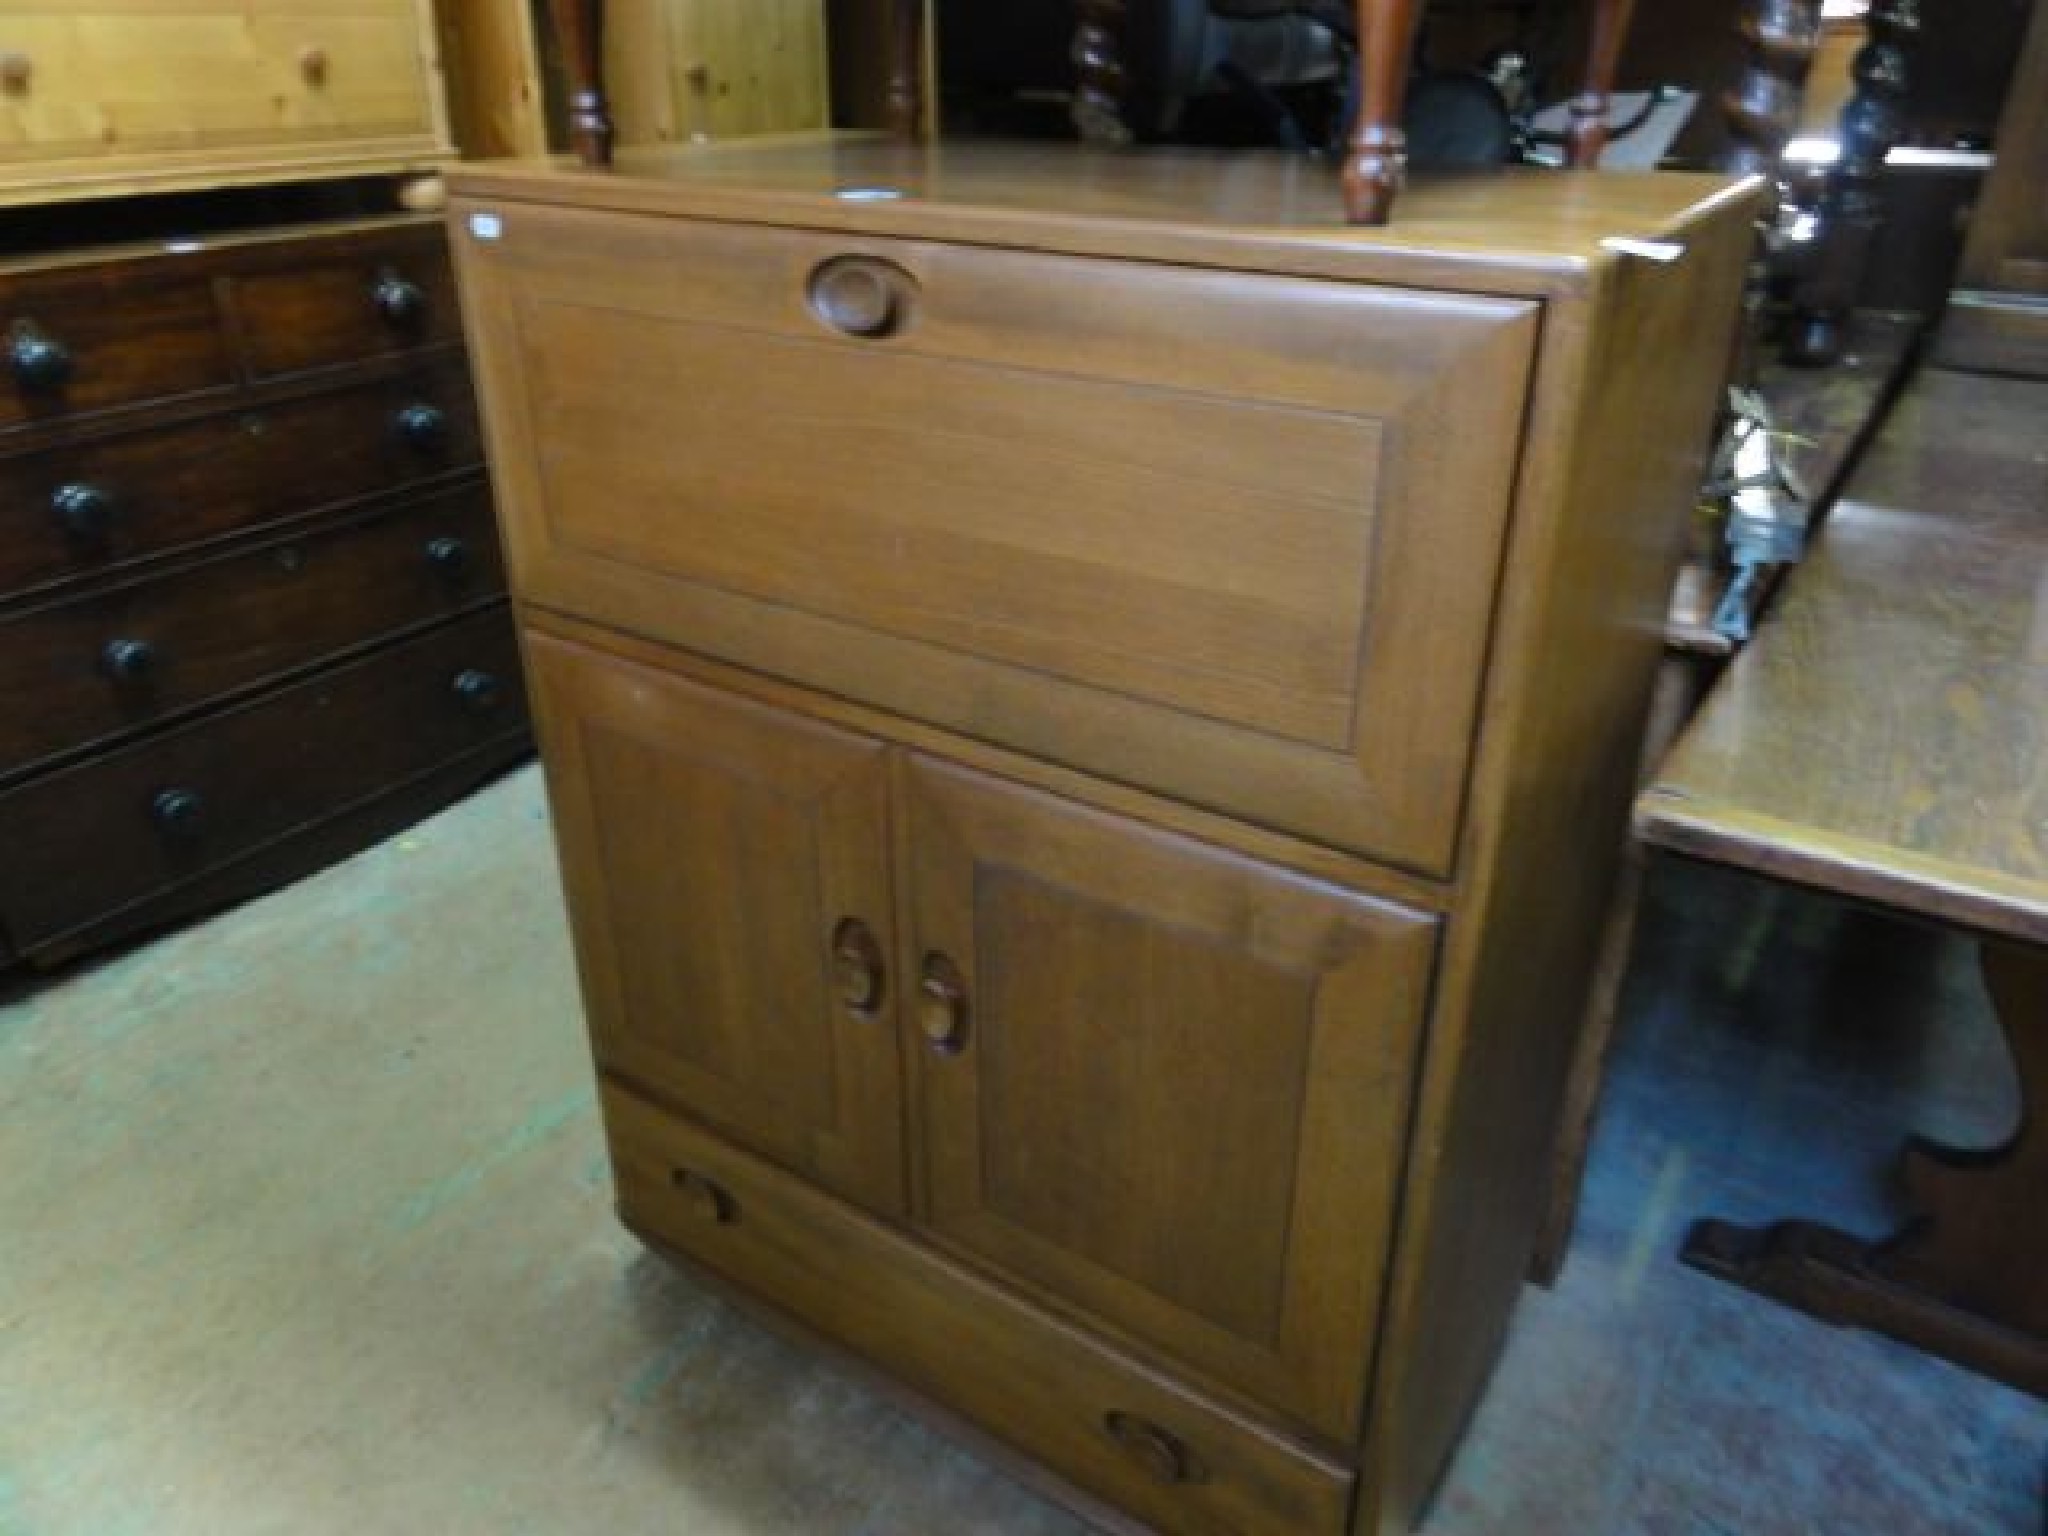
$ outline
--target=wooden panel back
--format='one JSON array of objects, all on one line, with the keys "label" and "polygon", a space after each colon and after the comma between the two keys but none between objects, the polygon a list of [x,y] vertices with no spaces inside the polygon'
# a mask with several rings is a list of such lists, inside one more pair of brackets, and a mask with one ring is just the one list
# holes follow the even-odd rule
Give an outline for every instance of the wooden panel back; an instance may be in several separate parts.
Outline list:
[{"label": "wooden panel back", "polygon": [[922,757],[903,774],[910,923],[903,967],[935,954],[956,967],[968,997],[962,1036],[952,1049],[917,1053],[926,1155],[920,1218],[944,1240],[1345,1444],[1358,1432],[1407,1123],[1407,1099],[1435,944],[1431,920]]}]

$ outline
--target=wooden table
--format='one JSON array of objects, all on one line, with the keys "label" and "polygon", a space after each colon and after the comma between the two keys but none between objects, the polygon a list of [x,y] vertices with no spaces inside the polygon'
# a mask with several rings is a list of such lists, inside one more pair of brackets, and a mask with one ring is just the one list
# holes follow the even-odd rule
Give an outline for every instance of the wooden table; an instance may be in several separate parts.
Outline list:
[{"label": "wooden table", "polygon": [[1958,1151],[1916,1138],[1908,1145],[1904,1175],[1917,1215],[1899,1234],[1873,1243],[1806,1221],[1753,1230],[1701,1222],[1686,1245],[1689,1262],[1823,1317],[1879,1330],[2034,1393],[2048,1395],[2048,1231],[2037,1214],[2048,1179],[2048,1132],[2038,1115],[2048,1096],[2048,456],[2048,382],[1928,369],[1910,386],[1829,521],[1818,551],[1792,576],[1781,606],[1730,672],[1637,807],[1640,832],[1649,843],[1956,927],[1980,940],[1986,984],[2015,1059],[2025,1108],[2018,1132],[2000,1149]]}]

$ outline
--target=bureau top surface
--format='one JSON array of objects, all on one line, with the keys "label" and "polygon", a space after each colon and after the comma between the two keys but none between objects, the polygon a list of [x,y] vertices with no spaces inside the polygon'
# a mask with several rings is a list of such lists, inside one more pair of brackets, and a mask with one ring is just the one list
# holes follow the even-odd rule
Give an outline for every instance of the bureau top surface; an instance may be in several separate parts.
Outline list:
[{"label": "bureau top surface", "polygon": [[1701,219],[1745,216],[1759,184],[1753,179],[1694,173],[1574,173],[1528,170],[1417,177],[1401,196],[1389,227],[1365,228],[1344,225],[1333,163],[1266,151],[1104,150],[1065,144],[965,140],[916,145],[872,135],[823,134],[622,151],[612,170],[589,170],[568,159],[487,162],[459,167],[451,178],[457,194],[479,200],[499,199],[1299,273],[1545,292],[1575,289],[1600,265],[1626,259],[1672,259]]}]

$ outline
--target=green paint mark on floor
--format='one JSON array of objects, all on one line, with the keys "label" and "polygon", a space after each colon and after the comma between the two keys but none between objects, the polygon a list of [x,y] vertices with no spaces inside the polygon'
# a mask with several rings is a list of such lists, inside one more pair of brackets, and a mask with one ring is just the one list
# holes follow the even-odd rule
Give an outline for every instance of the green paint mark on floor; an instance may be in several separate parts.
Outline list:
[{"label": "green paint mark on floor", "polygon": [[417,1230],[450,1205],[476,1190],[492,1172],[512,1161],[595,1108],[595,1090],[587,1084],[562,1097],[539,1105],[521,1122],[479,1156],[408,1198],[394,1215],[394,1225],[401,1231]]}]

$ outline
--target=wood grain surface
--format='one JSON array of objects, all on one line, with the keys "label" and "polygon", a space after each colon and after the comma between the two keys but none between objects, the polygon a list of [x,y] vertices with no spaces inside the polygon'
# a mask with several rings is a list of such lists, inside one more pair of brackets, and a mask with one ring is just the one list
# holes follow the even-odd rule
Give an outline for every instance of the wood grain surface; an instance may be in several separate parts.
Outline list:
[{"label": "wood grain surface", "polygon": [[2012,937],[2048,942],[2048,451],[2048,382],[1928,370],[1910,388],[1831,519],[1819,550],[1790,582],[1782,605],[1731,671],[1638,807],[1642,835],[1660,845]]},{"label": "wood grain surface", "polygon": [[[1535,294],[1584,289],[1591,269],[1612,258],[1609,239],[1683,242],[1687,227],[1751,196],[1749,182],[1706,174],[1565,176],[1540,170],[1414,178],[1402,194],[1400,219],[1377,229],[1343,224],[1331,165],[1277,153],[1151,148],[1138,155],[1078,146],[972,141],[916,145],[863,134],[781,136],[712,146],[678,146],[621,151],[615,176],[587,177],[563,161],[499,161],[457,167],[450,188],[465,197],[699,216],[822,229],[853,230],[1265,270]],[[847,200],[840,191],[866,188],[897,194],[881,200]]]}]

